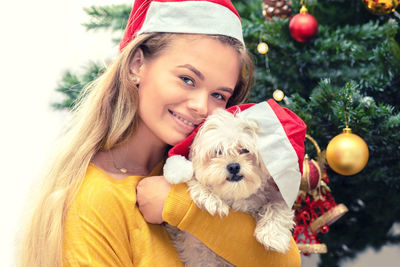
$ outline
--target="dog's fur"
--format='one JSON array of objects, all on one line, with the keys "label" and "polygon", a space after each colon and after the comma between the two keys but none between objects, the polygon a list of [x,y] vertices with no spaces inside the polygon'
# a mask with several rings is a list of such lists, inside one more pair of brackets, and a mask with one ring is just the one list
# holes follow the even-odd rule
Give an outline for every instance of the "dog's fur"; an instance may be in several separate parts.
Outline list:
[{"label": "dog's fur", "polygon": [[[284,253],[288,252],[290,247],[291,231],[294,227],[293,212],[285,203],[277,187],[263,162],[256,145],[258,128],[257,123],[232,114],[224,110],[218,110],[209,116],[196,135],[190,150],[189,158],[193,164],[194,175],[192,179],[187,182],[192,199],[196,205],[213,215],[218,214],[223,217],[229,213],[229,208],[251,214],[257,221],[255,232],[256,239],[268,249]],[[168,230],[173,238],[176,247],[181,258],[187,266],[232,266],[227,262],[218,256],[189,233],[180,231],[169,226]]]}]

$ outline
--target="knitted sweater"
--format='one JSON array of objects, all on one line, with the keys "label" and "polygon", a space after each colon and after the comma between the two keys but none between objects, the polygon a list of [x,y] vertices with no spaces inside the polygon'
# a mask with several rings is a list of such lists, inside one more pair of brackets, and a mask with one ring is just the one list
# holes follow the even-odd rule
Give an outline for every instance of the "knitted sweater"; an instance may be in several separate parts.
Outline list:
[{"label": "knitted sweater", "polygon": [[[92,267],[103,266],[117,267],[150,266],[183,266],[164,226],[146,223],[136,204],[136,185],[144,176],[131,176],[119,180],[112,177],[101,169],[90,163],[83,183],[67,213],[65,220],[63,248],[63,266],[88,266]],[[253,236],[256,221],[249,215],[238,212],[232,212],[226,217],[212,216],[198,208],[191,200],[185,184],[171,186],[162,215],[164,220],[168,223],[192,234],[225,259],[238,266],[286,266],[291,267],[300,266],[300,255],[293,238],[291,242],[291,250],[285,255],[270,251],[266,251],[262,245],[257,242]],[[162,171],[162,163],[159,163],[149,176],[160,175]]]}]

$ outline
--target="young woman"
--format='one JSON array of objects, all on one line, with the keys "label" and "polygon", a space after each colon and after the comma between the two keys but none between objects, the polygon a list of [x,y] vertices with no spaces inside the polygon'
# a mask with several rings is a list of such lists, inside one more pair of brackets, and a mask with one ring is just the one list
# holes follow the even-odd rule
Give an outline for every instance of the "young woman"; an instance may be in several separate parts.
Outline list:
[{"label": "young woman", "polygon": [[248,94],[253,68],[243,43],[239,16],[229,0],[197,1],[145,1],[135,1],[121,45],[121,54],[104,74],[86,89],[75,109],[73,119],[52,162],[22,245],[21,266],[173,266],[182,265],[163,225],[163,221],[193,234],[217,253],[237,266],[300,266],[299,252],[293,239],[290,252],[285,255],[266,250],[253,237],[255,223],[252,217],[246,214],[234,212],[224,218],[214,217],[196,207],[191,200],[185,185],[169,185],[162,176],[162,166],[168,148],[180,142],[215,109],[228,107],[242,102]]}]

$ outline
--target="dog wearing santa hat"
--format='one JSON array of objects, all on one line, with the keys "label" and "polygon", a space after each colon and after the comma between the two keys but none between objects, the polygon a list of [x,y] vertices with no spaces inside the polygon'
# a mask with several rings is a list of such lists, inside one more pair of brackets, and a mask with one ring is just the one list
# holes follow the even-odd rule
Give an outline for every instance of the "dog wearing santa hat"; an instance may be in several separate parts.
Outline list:
[{"label": "dog wearing santa hat", "polygon": [[[249,104],[232,107],[227,110],[218,109],[190,136],[172,149],[164,167],[164,175],[169,182],[173,184],[187,182],[192,200],[196,205],[214,215],[226,216],[230,209],[251,214],[257,222],[254,234],[255,238],[268,249],[283,253],[288,252],[290,247],[291,231],[295,224],[293,219],[294,213],[291,208],[297,195],[301,177],[300,168],[304,153],[304,146],[305,126],[304,122],[289,110],[281,107],[272,100],[256,104]],[[198,240],[189,234],[168,226],[168,230],[173,237],[175,245],[181,258],[187,266],[202,266],[207,263],[213,266],[232,266],[228,262],[216,255]]]}]

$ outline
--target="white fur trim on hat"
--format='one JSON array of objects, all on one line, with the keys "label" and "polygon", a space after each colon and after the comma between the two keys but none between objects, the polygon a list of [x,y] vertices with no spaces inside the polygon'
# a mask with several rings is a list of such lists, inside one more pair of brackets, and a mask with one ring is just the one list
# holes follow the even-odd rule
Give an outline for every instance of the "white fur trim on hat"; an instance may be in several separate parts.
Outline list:
[{"label": "white fur trim on hat", "polygon": [[193,167],[192,162],[188,160],[183,156],[179,155],[168,157],[164,165],[163,170],[163,174],[167,181],[172,184],[177,184],[186,182],[193,178]]},{"label": "white fur trim on hat", "polygon": [[236,115],[239,116],[256,121],[259,125],[258,144],[263,161],[278,187],[282,196],[289,208],[292,207],[297,197],[301,179],[301,175],[299,167],[298,158],[295,150],[290,142],[280,121],[275,113],[267,102],[262,102],[240,112]]},{"label": "white fur trim on hat", "polygon": [[199,34],[218,34],[230,36],[236,38],[244,44],[240,19],[228,8],[219,4],[207,1],[189,1],[167,2],[161,2],[153,1],[151,3],[144,22],[138,34],[152,32],[196,33]]}]

